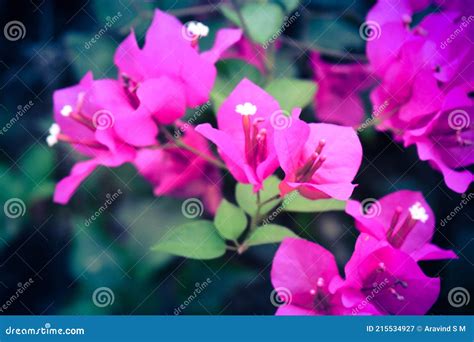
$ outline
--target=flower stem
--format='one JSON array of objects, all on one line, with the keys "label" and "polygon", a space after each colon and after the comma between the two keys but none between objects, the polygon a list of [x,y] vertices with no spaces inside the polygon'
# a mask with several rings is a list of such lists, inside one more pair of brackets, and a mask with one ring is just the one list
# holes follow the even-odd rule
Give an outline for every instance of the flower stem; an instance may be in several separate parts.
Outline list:
[{"label": "flower stem", "polygon": [[282,35],[279,39],[284,43],[291,46],[296,47],[304,51],[312,51],[310,50],[316,51],[331,57],[347,59],[362,62],[367,62],[367,57],[362,54],[355,54],[347,52],[344,52],[332,49],[325,48],[321,46],[316,45],[313,43],[307,43],[298,41],[291,38],[287,36]]},{"label": "flower stem", "polygon": [[276,195],[271,197],[267,199],[262,202],[261,201],[261,206],[263,206],[273,201],[278,200],[278,199],[283,200],[283,198],[281,198],[279,194]]}]

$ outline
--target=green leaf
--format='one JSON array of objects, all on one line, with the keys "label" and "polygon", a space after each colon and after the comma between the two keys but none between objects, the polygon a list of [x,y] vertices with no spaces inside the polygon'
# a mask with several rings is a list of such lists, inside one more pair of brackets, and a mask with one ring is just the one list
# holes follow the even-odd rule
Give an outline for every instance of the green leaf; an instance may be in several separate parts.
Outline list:
[{"label": "green leaf", "polygon": [[223,199],[217,211],[214,221],[215,226],[222,237],[229,240],[237,240],[242,233],[245,229],[247,225],[247,217],[242,209]]},{"label": "green leaf", "polygon": [[241,26],[241,24],[238,16],[234,9],[229,5],[225,4],[221,4],[219,8],[223,15],[229,20],[235,24],[239,26]]},{"label": "green leaf", "polygon": [[[250,215],[253,216],[256,214],[257,206],[257,195],[253,191],[253,185],[247,184],[238,183],[236,187],[236,198],[237,202],[242,209]],[[279,190],[278,186],[281,181],[275,176],[271,176],[265,180],[263,184],[263,188],[260,192],[261,203],[279,194]],[[275,205],[279,203],[279,200],[274,200],[262,206],[260,213],[261,215],[266,213],[272,209]]]},{"label": "green leaf", "polygon": [[316,212],[337,211],[344,210],[347,202],[333,199],[329,199],[311,200],[299,195],[297,191],[287,194],[282,204],[283,211],[298,212]]},{"label": "green leaf", "polygon": [[228,59],[223,61],[219,61],[216,65],[218,72],[217,78],[210,96],[217,111],[222,103],[229,95],[235,87],[243,78],[247,78],[256,84],[260,84],[262,79],[261,75],[258,69],[242,60],[234,59]]},{"label": "green leaf", "polygon": [[281,4],[285,9],[287,12],[291,12],[296,9],[299,5],[300,0],[274,0],[274,2]]},{"label": "green leaf", "polygon": [[[241,13],[251,39],[255,42],[261,44],[267,43],[273,35],[276,35],[280,29],[284,19],[284,13],[281,7],[274,3],[246,3],[241,9]],[[230,7],[225,5],[220,7],[224,16],[226,16],[229,20],[242,27],[242,24],[236,12]]]},{"label": "green leaf", "polygon": [[279,103],[282,109],[287,112],[290,113],[294,107],[303,108],[313,101],[316,90],[316,83],[311,81],[288,78],[274,79],[266,88],[266,91],[270,93]]},{"label": "green leaf", "polygon": [[162,237],[158,243],[152,247],[152,250],[163,252],[195,259],[212,259],[222,256],[225,252],[226,248],[225,241],[221,238],[212,222],[204,220],[193,221],[179,226],[169,231],[169,233]]},{"label": "green leaf", "polygon": [[284,238],[289,237],[297,237],[297,235],[287,228],[282,226],[270,224],[264,226],[258,227],[247,240],[244,245],[251,246],[281,242]]}]

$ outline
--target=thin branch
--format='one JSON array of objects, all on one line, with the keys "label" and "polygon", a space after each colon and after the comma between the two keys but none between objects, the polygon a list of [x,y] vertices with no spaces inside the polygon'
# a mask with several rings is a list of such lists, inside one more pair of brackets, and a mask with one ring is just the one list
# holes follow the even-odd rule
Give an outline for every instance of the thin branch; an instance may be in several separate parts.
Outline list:
[{"label": "thin branch", "polygon": [[347,59],[355,61],[363,62],[367,62],[367,57],[362,54],[356,54],[348,52],[343,52],[336,50],[322,47],[313,43],[311,44],[295,40],[287,36],[281,36],[279,39],[284,43],[288,45],[293,46],[305,51],[312,50],[316,51],[331,57],[343,59]]},{"label": "thin branch", "polygon": [[177,17],[184,16],[196,15],[205,14],[217,11],[219,9],[218,5],[210,4],[206,5],[202,5],[185,8],[181,9],[169,10],[168,12],[172,14]]},{"label": "thin branch", "polygon": [[173,143],[178,147],[180,147],[191,152],[201,158],[218,167],[222,169],[226,169],[227,171],[227,166],[219,160],[212,157],[187,144],[180,139],[176,139],[165,129],[163,131],[166,137]]}]

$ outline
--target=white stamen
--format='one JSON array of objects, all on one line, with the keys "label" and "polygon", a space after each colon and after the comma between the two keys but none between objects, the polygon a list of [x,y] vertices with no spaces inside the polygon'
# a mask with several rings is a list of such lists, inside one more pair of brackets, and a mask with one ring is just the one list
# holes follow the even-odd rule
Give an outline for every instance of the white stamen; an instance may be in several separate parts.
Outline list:
[{"label": "white stamen", "polygon": [[256,113],[257,109],[257,107],[251,103],[250,102],[246,102],[243,104],[238,104],[235,109],[236,112],[242,115],[253,115]]},{"label": "white stamen", "polygon": [[73,112],[73,110],[72,106],[68,105],[65,105],[61,110],[60,112],[62,116],[67,117]]},{"label": "white stamen", "polygon": [[421,204],[420,202],[417,202],[409,208],[409,211],[411,215],[412,219],[420,221],[423,223],[424,223],[428,220],[429,216],[427,214],[425,209]]},{"label": "white stamen", "polygon": [[58,143],[58,141],[57,136],[49,135],[48,135],[46,139],[47,145],[50,147],[52,147]]},{"label": "white stamen", "polygon": [[208,35],[209,31],[209,27],[200,22],[193,22],[195,21],[191,22],[187,25],[187,29],[190,34],[194,36],[201,37],[205,37]]},{"label": "white stamen", "polygon": [[53,123],[50,127],[49,129],[49,133],[52,135],[57,135],[61,132],[60,127],[57,123]]},{"label": "white stamen", "polygon": [[323,278],[321,277],[320,276],[317,280],[317,286],[319,287],[323,287],[325,283]]},{"label": "white stamen", "polygon": [[315,295],[316,294],[316,290],[315,289],[311,289],[310,292],[311,295]]},{"label": "white stamen", "polygon": [[60,128],[58,124],[54,123],[53,123],[49,129],[49,134],[46,139],[46,141],[49,147],[51,147],[58,143],[58,136],[60,133]]}]

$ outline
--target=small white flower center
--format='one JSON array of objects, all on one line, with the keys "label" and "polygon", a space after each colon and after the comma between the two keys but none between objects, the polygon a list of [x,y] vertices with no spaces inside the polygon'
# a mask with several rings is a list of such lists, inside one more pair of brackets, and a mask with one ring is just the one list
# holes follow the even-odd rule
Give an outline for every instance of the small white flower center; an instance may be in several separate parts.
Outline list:
[{"label": "small white flower center", "polygon": [[426,212],[425,208],[422,206],[420,202],[417,202],[409,208],[409,211],[411,215],[412,219],[425,223],[428,219],[429,217]]},{"label": "small white flower center", "polygon": [[60,112],[62,116],[67,117],[73,112],[73,110],[72,106],[68,105],[65,105],[61,110]]},{"label": "small white flower center", "polygon": [[323,287],[325,283],[323,278],[321,277],[320,276],[317,280],[317,286],[319,287]]},{"label": "small white flower center", "polygon": [[243,104],[238,104],[235,109],[236,112],[242,115],[253,115],[256,113],[257,109],[257,107],[251,103],[250,102],[246,102]]},{"label": "small white flower center", "polygon": [[54,123],[53,123],[49,129],[49,134],[46,139],[46,141],[49,147],[51,147],[58,143],[58,136],[60,133],[60,128],[58,124]]},{"label": "small white flower center", "polygon": [[190,22],[187,27],[188,32],[192,35],[195,36],[200,37],[204,37],[208,35],[209,31],[209,27],[200,22]]}]

